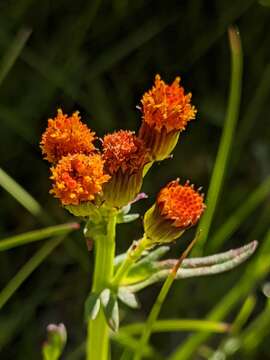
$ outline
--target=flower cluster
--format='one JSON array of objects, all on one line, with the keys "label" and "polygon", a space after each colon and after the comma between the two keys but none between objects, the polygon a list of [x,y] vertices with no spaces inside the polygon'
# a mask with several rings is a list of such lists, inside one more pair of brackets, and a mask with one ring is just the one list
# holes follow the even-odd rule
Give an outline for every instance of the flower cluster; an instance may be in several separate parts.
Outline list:
[{"label": "flower cluster", "polygon": [[104,161],[93,144],[96,135],[86,125],[82,123],[78,112],[74,113],[70,116],[63,114],[62,110],[58,110],[56,118],[48,120],[48,127],[42,136],[41,145],[42,152],[47,160],[53,164],[51,169],[53,185],[50,192],[57,198],[59,198],[63,205],[78,205],[82,202],[93,201],[97,195],[102,192],[102,185],[110,179],[110,176],[104,172]]},{"label": "flower cluster", "polygon": [[[179,135],[186,127],[189,121],[195,118],[196,110],[191,103],[191,94],[185,94],[184,88],[180,84],[179,76],[169,86],[156,74],[154,86],[142,96],[142,123],[137,136],[133,131],[121,130],[104,136],[99,149],[94,145],[95,135],[81,120],[78,111],[69,116],[58,110],[56,117],[48,120],[48,126],[42,137],[40,145],[44,156],[52,165],[51,170],[52,174],[51,179],[53,184],[50,192],[66,206],[80,206],[91,203],[98,207],[100,204],[119,209],[133,201],[141,190],[144,175],[154,162],[163,160],[170,155],[177,143]],[[159,237],[160,241],[172,241],[180,232],[196,223],[203,212],[203,197],[188,182],[181,186],[177,181],[173,181],[161,190],[153,207],[149,209],[144,218],[145,234],[152,239]]]}]

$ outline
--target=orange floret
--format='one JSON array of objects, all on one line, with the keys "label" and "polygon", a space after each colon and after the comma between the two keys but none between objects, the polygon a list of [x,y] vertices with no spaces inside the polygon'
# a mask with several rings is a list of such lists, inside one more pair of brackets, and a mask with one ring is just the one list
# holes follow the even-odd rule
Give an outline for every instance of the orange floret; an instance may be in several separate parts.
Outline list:
[{"label": "orange floret", "polygon": [[94,200],[96,195],[102,191],[102,185],[108,181],[111,176],[104,174],[104,162],[99,154],[95,154],[88,156],[84,154],[74,154],[72,155],[68,155],[62,158],[55,167],[51,168],[53,184],[53,188],[50,192],[57,198],[59,198],[63,205],[71,205],[69,204],[77,205],[81,202],[91,201]]},{"label": "orange floret", "polygon": [[77,153],[82,153],[87,155],[93,152],[95,149],[93,142],[95,138],[95,133],[90,130],[87,126],[81,122],[79,112],[75,112],[70,116],[63,114],[62,110],[59,108],[56,118],[48,120],[48,126],[45,132],[43,133],[40,145],[46,160],[53,163],[57,162],[65,155]]},{"label": "orange floret", "polygon": [[193,185],[189,185],[188,181],[184,185],[180,185],[178,180],[171,182],[165,187],[161,190],[158,196],[157,201],[157,205],[159,209],[161,216],[169,220],[173,221],[173,226],[184,229],[189,227],[195,225],[201,216],[205,208],[203,201],[203,196],[199,192],[194,189]]},{"label": "orange floret", "polygon": [[143,120],[152,128],[158,131],[165,127],[167,132],[174,130],[183,131],[189,121],[195,118],[196,110],[194,106],[190,104],[192,94],[190,92],[185,96],[184,89],[180,84],[180,77],[177,77],[171,85],[166,84],[159,75],[156,75],[155,80],[155,84],[152,89],[145,93],[141,101],[143,106]]},{"label": "orange floret", "polygon": [[120,168],[124,172],[135,173],[143,168],[145,164],[149,161],[149,155],[143,141],[136,136],[133,132],[121,130],[112,134],[106,135],[103,140],[103,158],[105,161],[105,167],[109,174],[112,175],[116,173]]}]

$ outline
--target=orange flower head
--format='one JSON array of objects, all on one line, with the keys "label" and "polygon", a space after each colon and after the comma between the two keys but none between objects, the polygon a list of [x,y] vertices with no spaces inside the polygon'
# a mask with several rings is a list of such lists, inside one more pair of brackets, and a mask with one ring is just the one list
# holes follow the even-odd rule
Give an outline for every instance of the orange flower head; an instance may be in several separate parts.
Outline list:
[{"label": "orange flower head", "polygon": [[95,149],[93,142],[95,138],[95,133],[90,130],[87,126],[81,122],[81,117],[79,116],[79,112],[75,112],[70,116],[63,114],[62,110],[59,109],[55,118],[48,120],[48,126],[45,132],[43,133],[40,145],[46,160],[50,162],[55,163],[60,160],[64,156],[71,154],[80,153],[88,155],[92,153]]},{"label": "orange flower head", "polygon": [[105,161],[105,166],[106,170],[111,176],[120,170],[124,173],[127,172],[131,174],[137,172],[143,168],[145,164],[149,161],[149,155],[143,141],[137,137],[134,133],[130,131],[121,130],[110,134],[106,135],[103,140],[103,158]]},{"label": "orange flower head", "polygon": [[188,181],[184,185],[180,185],[178,180],[171,182],[165,187],[161,190],[158,196],[157,201],[157,205],[159,209],[161,216],[169,220],[173,221],[173,226],[184,229],[189,227],[195,225],[201,216],[205,208],[203,201],[203,196],[199,192],[194,189],[193,185],[189,185]]},{"label": "orange flower head", "polygon": [[191,92],[185,95],[184,89],[180,84],[180,77],[176,77],[171,85],[166,84],[159,75],[156,75],[155,80],[155,84],[152,89],[145,93],[141,101],[143,106],[143,120],[150,127],[160,132],[162,128],[165,128],[167,133],[168,133],[174,130],[179,131],[183,131],[189,121],[195,118],[196,113],[196,109],[191,103]]},{"label": "orange flower head", "polygon": [[150,248],[158,244],[169,243],[180,237],[186,229],[196,224],[203,212],[205,207],[203,200],[203,196],[190,185],[188,181],[184,185],[180,185],[178,180],[171,182],[159,192],[156,202],[146,213],[144,217],[144,228],[149,248]]},{"label": "orange flower head", "polygon": [[96,195],[102,192],[102,185],[108,181],[111,176],[104,174],[104,162],[99,154],[88,155],[82,154],[69,154],[69,155],[62,157],[56,166],[51,168],[53,184],[53,188],[50,192],[57,198],[59,198],[63,205],[78,205],[82,202],[94,201]]}]

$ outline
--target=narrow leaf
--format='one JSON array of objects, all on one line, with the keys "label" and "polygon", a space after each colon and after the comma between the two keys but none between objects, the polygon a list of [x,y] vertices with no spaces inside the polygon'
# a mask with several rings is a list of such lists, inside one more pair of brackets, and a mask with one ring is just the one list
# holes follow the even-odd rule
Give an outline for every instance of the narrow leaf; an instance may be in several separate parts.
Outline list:
[{"label": "narrow leaf", "polygon": [[99,297],[99,294],[95,293],[91,293],[86,300],[84,309],[85,319],[88,321],[90,319],[94,320],[97,316],[99,312],[101,303],[101,301]]},{"label": "narrow leaf", "polygon": [[118,298],[126,305],[134,309],[136,309],[140,307],[140,306],[137,299],[136,295],[125,288],[121,287],[118,291]]},{"label": "narrow leaf", "polygon": [[118,305],[117,298],[110,290],[111,289],[104,289],[100,295],[101,303],[103,307],[105,316],[108,324],[110,328],[114,331],[118,331],[119,325],[119,309]]},{"label": "narrow leaf", "polygon": [[135,214],[131,214],[123,215],[121,219],[119,221],[119,217],[118,220],[117,222],[120,223],[129,223],[136,220],[140,217],[140,214],[134,213]]}]

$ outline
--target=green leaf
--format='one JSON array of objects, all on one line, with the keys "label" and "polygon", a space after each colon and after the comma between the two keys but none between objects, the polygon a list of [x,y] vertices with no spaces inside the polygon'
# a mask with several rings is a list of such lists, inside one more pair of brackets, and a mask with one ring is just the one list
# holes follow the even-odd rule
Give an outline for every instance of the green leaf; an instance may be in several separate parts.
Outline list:
[{"label": "green leaf", "polygon": [[149,251],[148,254],[139,261],[138,262],[137,264],[139,265],[139,264],[147,262],[152,262],[158,260],[170,250],[170,247],[168,246],[161,246],[152,251]]},{"label": "green leaf", "polygon": [[118,291],[118,297],[123,303],[131,308],[136,309],[140,307],[140,305],[135,294],[131,292],[125,288],[121,287]]},{"label": "green leaf", "polygon": [[135,214],[131,214],[123,215],[118,217],[117,221],[118,225],[120,223],[129,223],[136,220],[140,217],[140,214],[134,213]]},{"label": "green leaf", "polygon": [[100,295],[101,303],[104,308],[107,306],[110,299],[111,294],[111,290],[107,288],[103,290]]},{"label": "green leaf", "polygon": [[128,214],[131,208],[131,205],[129,204],[121,209],[117,216],[117,223],[119,224],[124,223],[128,223],[134,221],[140,217],[140,214],[135,213],[133,214]]},{"label": "green leaf", "polygon": [[103,307],[105,316],[108,324],[110,328],[114,331],[118,331],[119,325],[119,309],[118,305],[117,296],[109,289],[104,289],[100,295],[101,303]]},{"label": "green leaf", "polygon": [[85,303],[84,311],[85,315],[85,319],[87,320],[91,319],[94,320],[97,316],[99,312],[101,303],[99,296],[99,294],[95,293],[90,293],[90,294],[86,300]]}]

